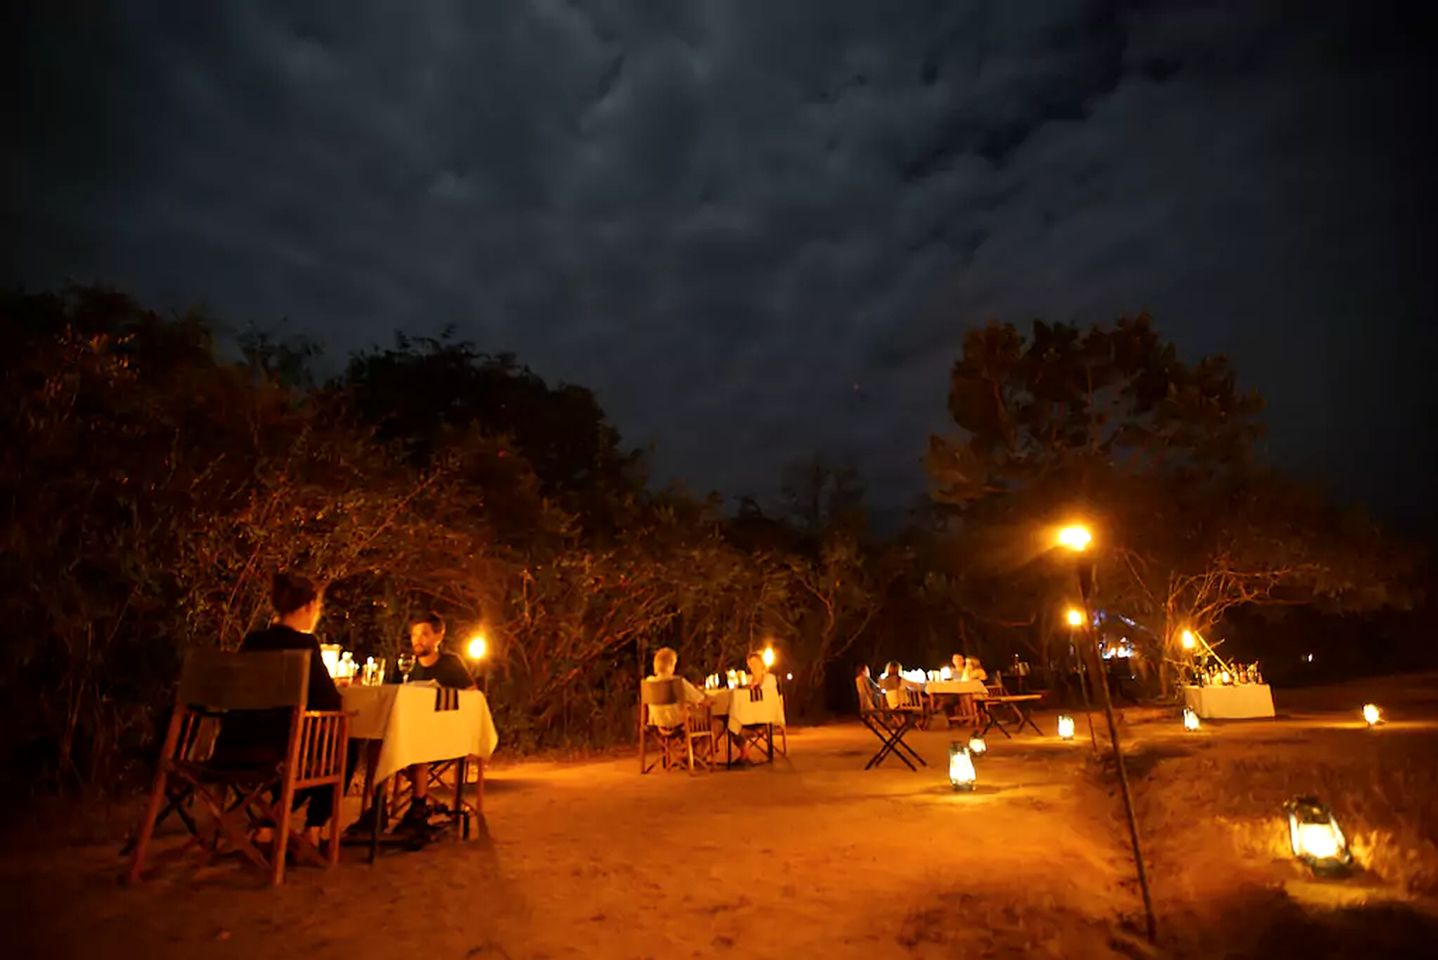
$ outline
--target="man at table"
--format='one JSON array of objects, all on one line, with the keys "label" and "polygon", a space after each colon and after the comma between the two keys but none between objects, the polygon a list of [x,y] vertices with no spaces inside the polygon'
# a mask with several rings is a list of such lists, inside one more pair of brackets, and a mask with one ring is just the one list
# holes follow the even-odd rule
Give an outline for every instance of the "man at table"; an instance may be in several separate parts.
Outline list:
[{"label": "man at table", "polygon": [[[464,663],[456,654],[441,650],[446,631],[445,621],[438,613],[430,612],[415,618],[410,625],[410,640],[416,662],[409,678],[410,682],[433,681],[441,687],[465,690],[473,689],[476,685]],[[413,799],[401,823],[401,827],[427,826],[431,812],[428,795],[430,763],[419,763],[410,767],[408,773],[413,789]]]},{"label": "man at table", "polygon": [[431,612],[413,619],[410,625],[410,640],[416,663],[409,677],[410,682],[430,680],[442,687],[458,689],[471,689],[475,687],[475,682],[461,658],[455,654],[441,649],[446,633],[446,623],[439,614]]},{"label": "man at table", "polygon": [[[684,703],[676,704],[650,705],[648,711],[651,723],[659,728],[671,729],[683,726],[685,721],[684,713],[689,705],[704,703],[705,696],[686,679],[680,678],[682,684]],[[653,673],[646,681],[665,681],[675,679],[678,654],[672,647],[662,647],[655,653],[653,661]]]},{"label": "man at table", "polygon": [[861,709],[877,709],[881,708],[883,694],[881,688],[872,678],[869,666],[865,662],[856,666],[855,686],[859,693]]}]

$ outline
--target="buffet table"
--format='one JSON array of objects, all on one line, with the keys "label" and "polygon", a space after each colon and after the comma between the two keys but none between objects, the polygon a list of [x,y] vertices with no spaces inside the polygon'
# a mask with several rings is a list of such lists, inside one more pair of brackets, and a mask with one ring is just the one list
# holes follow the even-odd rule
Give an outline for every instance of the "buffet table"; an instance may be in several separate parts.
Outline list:
[{"label": "buffet table", "polygon": [[1192,709],[1202,719],[1227,719],[1270,718],[1276,715],[1269,684],[1238,684],[1229,686],[1184,686],[1182,690],[1185,708]]}]

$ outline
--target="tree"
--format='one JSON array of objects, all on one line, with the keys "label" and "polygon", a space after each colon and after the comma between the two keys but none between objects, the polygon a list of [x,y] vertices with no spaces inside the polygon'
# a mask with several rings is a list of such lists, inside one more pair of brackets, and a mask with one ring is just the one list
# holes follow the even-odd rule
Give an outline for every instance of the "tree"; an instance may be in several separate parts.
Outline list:
[{"label": "tree", "polygon": [[1336,535],[1335,513],[1258,464],[1252,447],[1260,432],[1261,398],[1240,389],[1226,359],[1214,356],[1187,365],[1143,316],[1088,330],[1035,323],[1029,339],[1008,324],[972,331],[950,377],[949,408],[959,434],[931,439],[927,463],[934,497],[969,541],[1006,541],[1008,548],[975,551],[979,570],[1023,569],[1017,583],[1034,576],[1050,578],[1049,608],[1073,596],[1066,569],[1031,566],[1044,547],[1037,528],[1077,509],[1099,524],[1105,547],[1096,557],[1104,604],[1117,604],[1158,638],[1148,662],[1160,662],[1181,626],[1206,627],[1238,604],[1310,602],[1317,596],[1345,596],[1352,602],[1383,602],[1376,576],[1351,561],[1369,546]]}]

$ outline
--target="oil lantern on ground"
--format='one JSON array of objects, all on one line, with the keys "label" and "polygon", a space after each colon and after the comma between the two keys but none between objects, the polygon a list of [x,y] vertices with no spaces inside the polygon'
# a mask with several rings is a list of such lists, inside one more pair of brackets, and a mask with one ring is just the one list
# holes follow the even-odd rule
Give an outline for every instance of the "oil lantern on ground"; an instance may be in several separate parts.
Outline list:
[{"label": "oil lantern on ground", "polygon": [[1075,732],[1075,724],[1072,716],[1065,714],[1060,714],[1057,719],[1057,727],[1058,735],[1061,740],[1073,740]]},{"label": "oil lantern on ground", "polygon": [[1300,796],[1285,805],[1289,825],[1291,846],[1295,857],[1307,864],[1316,873],[1336,873],[1344,871],[1353,860],[1343,834],[1330,810],[1314,796]]},{"label": "oil lantern on ground", "polygon": [[1364,706],[1362,713],[1367,726],[1372,727],[1376,726],[1382,722],[1382,715],[1380,710],[1375,704],[1369,703]]},{"label": "oil lantern on ground", "polygon": [[954,789],[960,791],[973,791],[976,781],[976,770],[968,747],[956,741],[951,743],[949,753],[949,780]]},{"label": "oil lantern on ground", "polygon": [[1190,708],[1184,708],[1183,713],[1183,726],[1186,731],[1193,732],[1200,729],[1200,719],[1196,712]]},{"label": "oil lantern on ground", "polygon": [[987,749],[985,739],[979,734],[976,733],[970,737],[968,744],[968,749],[971,756],[978,757],[986,754]]}]

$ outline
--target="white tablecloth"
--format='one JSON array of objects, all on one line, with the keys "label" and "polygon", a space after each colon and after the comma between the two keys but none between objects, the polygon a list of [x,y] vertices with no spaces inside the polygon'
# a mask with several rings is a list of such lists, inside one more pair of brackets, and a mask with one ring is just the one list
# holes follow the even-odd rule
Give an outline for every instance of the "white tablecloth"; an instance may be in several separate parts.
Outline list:
[{"label": "white tablecloth", "polygon": [[926,693],[933,694],[975,695],[982,696],[987,692],[984,682],[977,680],[938,680],[927,682],[924,686]]},{"label": "white tablecloth", "polygon": [[450,710],[436,710],[438,688],[419,684],[386,684],[378,686],[353,685],[341,688],[344,709],[351,713],[350,734],[352,738],[382,741],[374,776],[377,783],[412,764],[472,756],[488,759],[499,742],[484,693],[477,690],[457,691],[457,708]]},{"label": "white tablecloth", "polygon": [[750,701],[747,687],[734,690],[725,688],[716,690],[710,689],[704,691],[709,700],[714,715],[727,717],[728,728],[736,734],[742,726],[756,724],[774,724],[781,727],[786,727],[783,697],[768,695],[764,700]]},{"label": "white tablecloth", "polygon": [[1182,688],[1185,706],[1195,711],[1201,718],[1229,719],[1273,717],[1275,713],[1270,685],[1264,684],[1239,684],[1230,686],[1186,686]]}]

